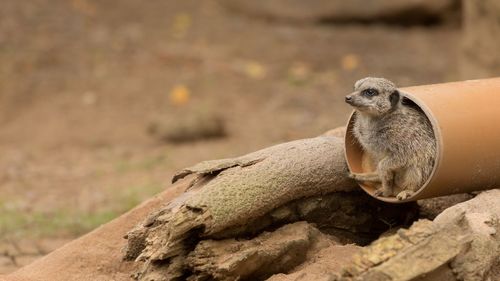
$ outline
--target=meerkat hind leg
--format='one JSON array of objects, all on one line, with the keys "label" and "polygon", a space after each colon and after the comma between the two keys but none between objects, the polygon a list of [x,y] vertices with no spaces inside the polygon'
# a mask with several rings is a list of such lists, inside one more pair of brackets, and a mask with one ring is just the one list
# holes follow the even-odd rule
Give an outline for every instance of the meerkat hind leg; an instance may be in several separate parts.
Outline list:
[{"label": "meerkat hind leg", "polygon": [[394,195],[393,187],[394,183],[394,172],[391,170],[382,170],[381,173],[381,178],[382,186],[375,193],[376,196],[379,196],[390,197]]},{"label": "meerkat hind leg", "polygon": [[393,193],[392,188],[388,188],[386,187],[382,184],[379,188],[374,191],[373,195],[377,197],[389,197],[393,196]]}]

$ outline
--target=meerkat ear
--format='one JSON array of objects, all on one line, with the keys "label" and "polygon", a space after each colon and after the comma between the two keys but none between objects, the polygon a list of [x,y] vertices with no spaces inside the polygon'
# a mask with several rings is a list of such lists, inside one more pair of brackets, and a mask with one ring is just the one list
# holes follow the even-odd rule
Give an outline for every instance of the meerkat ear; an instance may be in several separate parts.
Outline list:
[{"label": "meerkat ear", "polygon": [[396,89],[389,97],[390,102],[392,107],[396,106],[400,99],[400,94]]}]

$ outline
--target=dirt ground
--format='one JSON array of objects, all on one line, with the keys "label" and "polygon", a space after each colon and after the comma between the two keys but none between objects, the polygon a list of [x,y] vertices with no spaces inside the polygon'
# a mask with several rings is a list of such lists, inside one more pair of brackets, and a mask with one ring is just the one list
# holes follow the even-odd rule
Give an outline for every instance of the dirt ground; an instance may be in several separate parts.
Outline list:
[{"label": "dirt ground", "polygon": [[[235,156],[280,142],[317,135],[345,123],[350,110],[343,100],[357,79],[369,75],[388,77],[400,86],[458,80],[457,62],[460,31],[459,26],[452,24],[418,25],[334,23],[297,23],[251,17],[227,9],[214,0],[154,1],[141,2],[124,0],[117,5],[102,1],[82,0],[63,1],[33,0],[3,0],[0,14],[0,273],[7,273],[49,252],[64,243],[107,221],[168,186],[173,172],[201,160]],[[163,143],[147,134],[147,126],[154,120],[180,120],[200,112],[209,112],[223,116],[228,132],[225,138],[185,143]]]}]

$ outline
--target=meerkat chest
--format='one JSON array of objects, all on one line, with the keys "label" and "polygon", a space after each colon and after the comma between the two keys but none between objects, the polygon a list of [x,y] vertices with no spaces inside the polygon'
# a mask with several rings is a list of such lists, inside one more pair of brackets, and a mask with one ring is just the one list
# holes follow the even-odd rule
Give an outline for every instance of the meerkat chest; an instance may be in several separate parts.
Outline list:
[{"label": "meerkat chest", "polygon": [[374,120],[370,118],[359,118],[355,127],[354,130],[355,135],[363,148],[368,151],[376,155],[385,155],[390,145],[391,140],[388,134],[391,129],[388,125],[378,120]]}]

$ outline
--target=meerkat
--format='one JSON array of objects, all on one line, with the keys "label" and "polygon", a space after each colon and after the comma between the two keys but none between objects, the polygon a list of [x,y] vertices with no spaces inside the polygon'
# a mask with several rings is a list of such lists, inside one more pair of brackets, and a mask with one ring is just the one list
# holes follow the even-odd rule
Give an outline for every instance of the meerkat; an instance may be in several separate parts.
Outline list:
[{"label": "meerkat", "polygon": [[433,130],[430,122],[421,109],[409,100],[401,96],[394,83],[384,78],[367,77],[356,82],[354,88],[354,92],[345,97],[346,102],[355,108],[355,113],[353,131],[354,135],[364,150],[369,153],[376,166],[376,172],[350,175],[355,181],[380,183],[380,187],[375,191],[375,195],[387,197],[395,196],[400,200],[406,200],[422,187],[429,177],[434,166],[436,151],[436,143]]}]

